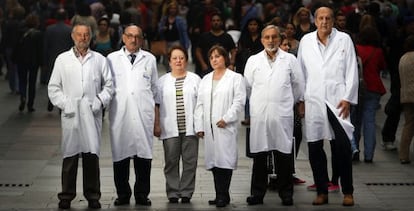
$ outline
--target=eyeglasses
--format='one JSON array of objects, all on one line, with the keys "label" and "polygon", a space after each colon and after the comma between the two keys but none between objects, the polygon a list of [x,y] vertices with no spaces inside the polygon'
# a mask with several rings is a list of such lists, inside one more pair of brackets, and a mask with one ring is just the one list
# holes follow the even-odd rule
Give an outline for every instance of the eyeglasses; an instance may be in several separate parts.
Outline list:
[{"label": "eyeglasses", "polygon": [[132,38],[139,39],[143,37],[139,35],[129,34],[123,34],[129,39],[134,39]]}]

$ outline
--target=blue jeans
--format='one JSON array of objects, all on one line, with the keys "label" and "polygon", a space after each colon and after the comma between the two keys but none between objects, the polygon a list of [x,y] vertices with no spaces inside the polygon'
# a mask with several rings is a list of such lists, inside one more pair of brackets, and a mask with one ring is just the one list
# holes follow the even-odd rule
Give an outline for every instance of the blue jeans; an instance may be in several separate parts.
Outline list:
[{"label": "blue jeans", "polygon": [[376,143],[376,127],[375,122],[376,116],[376,112],[378,109],[381,96],[379,93],[372,92],[366,91],[363,98],[362,115],[362,126],[364,141],[364,159],[367,160],[371,160],[373,159]]},{"label": "blue jeans", "polygon": [[354,125],[355,129],[353,133],[353,137],[351,140],[351,149],[353,153],[355,150],[359,150],[359,142],[361,135],[361,122],[362,102],[360,102],[356,105],[351,105],[351,123]]}]

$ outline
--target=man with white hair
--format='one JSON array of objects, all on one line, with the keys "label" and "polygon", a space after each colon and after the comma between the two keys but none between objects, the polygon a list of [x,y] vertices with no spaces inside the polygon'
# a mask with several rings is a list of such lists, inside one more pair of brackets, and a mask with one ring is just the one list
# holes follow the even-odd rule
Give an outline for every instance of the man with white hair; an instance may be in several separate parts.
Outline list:
[{"label": "man with white hair", "polygon": [[73,28],[71,36],[74,42],[75,46],[67,51],[60,54],[56,59],[50,80],[48,86],[48,94],[51,102],[61,110],[62,138],[62,152],[63,156],[62,175],[62,190],[58,195],[59,201],[59,208],[64,209],[69,209],[71,201],[76,197],[76,181],[79,157],[82,157],[83,177],[83,189],[85,198],[88,200],[88,208],[97,209],[101,208],[99,201],[101,196],[100,187],[100,181],[99,158],[102,123],[102,116],[103,108],[109,104],[113,93],[111,72],[107,66],[106,58],[97,52],[90,50],[89,47],[92,35],[91,27],[85,23],[78,23]]}]

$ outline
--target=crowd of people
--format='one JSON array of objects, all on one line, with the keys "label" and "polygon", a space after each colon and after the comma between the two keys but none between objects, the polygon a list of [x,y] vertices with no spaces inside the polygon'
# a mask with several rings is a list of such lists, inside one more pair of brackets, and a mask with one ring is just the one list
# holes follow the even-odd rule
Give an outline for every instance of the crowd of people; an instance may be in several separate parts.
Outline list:
[{"label": "crowd of people", "polygon": [[[342,205],[354,206],[352,162],[360,161],[360,139],[364,144],[363,161],[368,164],[373,163],[376,145],[376,113],[380,107],[380,99],[387,92],[381,77],[391,77],[391,96],[384,107],[387,117],[382,130],[382,142],[385,150],[396,150],[396,132],[402,111],[404,110],[405,123],[399,149],[400,164],[410,164],[409,148],[414,135],[413,94],[414,9],[412,1],[362,0],[333,1],[221,0],[151,0],[7,0],[0,1],[1,49],[0,64],[6,63],[5,77],[9,83],[10,93],[20,95],[19,111],[35,112],[36,86],[40,69],[40,83],[48,86],[48,111],[58,108],[61,114],[62,132],[62,191],[58,193],[59,208],[68,209],[76,195],[76,180],[79,158],[82,158],[83,178],[83,190],[89,208],[101,209],[99,158],[102,124],[105,111],[109,114],[110,134],[116,195],[115,206],[129,204],[133,193],[137,205],[151,206],[150,188],[153,136],[162,140],[165,160],[166,195],[170,203],[190,203],[195,187],[199,140],[204,142],[205,168],[212,172],[216,196],[207,203],[220,207],[228,206],[231,199],[229,190],[233,171],[237,168],[239,123],[246,125],[246,155],[253,159],[250,195],[245,199],[248,205],[262,204],[267,190],[273,178],[283,205],[290,206],[294,204],[293,185],[306,182],[295,176],[294,161],[303,138],[307,143],[314,184],[307,187],[317,193],[312,205],[328,204],[328,192],[341,190],[344,195]],[[327,157],[324,147],[324,141],[329,141],[331,148],[332,180],[328,176]],[[130,160],[134,163],[135,182],[132,190],[129,184]],[[154,42],[165,40],[162,53],[151,52]],[[158,77],[158,65],[165,65],[168,72]],[[195,70],[188,69],[188,62],[193,62]],[[276,178],[268,177],[270,167]],[[245,118],[239,119],[244,110]]]}]

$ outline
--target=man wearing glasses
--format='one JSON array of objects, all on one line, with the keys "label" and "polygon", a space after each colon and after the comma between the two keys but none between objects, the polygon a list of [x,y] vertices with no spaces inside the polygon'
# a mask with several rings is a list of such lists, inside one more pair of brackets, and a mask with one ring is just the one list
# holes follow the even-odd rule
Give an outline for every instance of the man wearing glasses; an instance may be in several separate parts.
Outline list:
[{"label": "man wearing glasses", "polygon": [[115,93],[110,105],[109,115],[110,125],[110,136],[111,142],[114,173],[114,180],[118,196],[114,203],[115,206],[129,204],[132,193],[129,183],[129,178],[130,160],[133,160],[135,172],[135,178],[134,193],[136,204],[146,206],[150,206],[151,202],[148,197],[150,190],[150,178],[152,155],[153,135],[159,135],[159,129],[154,130],[154,126],[158,119],[158,115],[155,115],[155,107],[156,83],[158,79],[158,75],[156,63],[156,58],[150,53],[141,49],[143,41],[143,34],[141,28],[135,25],[130,25],[125,28],[122,38],[124,45],[121,49],[108,55],[108,62],[113,76]]}]

